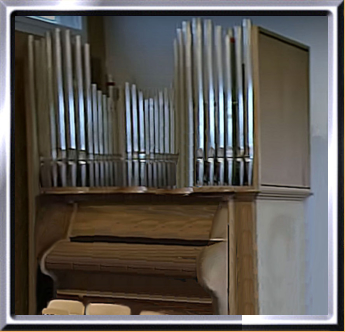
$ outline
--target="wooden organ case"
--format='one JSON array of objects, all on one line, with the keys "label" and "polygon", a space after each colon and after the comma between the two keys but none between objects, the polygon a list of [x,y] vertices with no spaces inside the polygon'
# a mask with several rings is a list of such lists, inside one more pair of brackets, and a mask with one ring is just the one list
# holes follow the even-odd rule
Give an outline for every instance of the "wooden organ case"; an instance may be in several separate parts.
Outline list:
[{"label": "wooden organ case", "polygon": [[[169,314],[204,314],[238,315],[259,313],[258,274],[256,233],[257,221],[257,202],[260,197],[307,197],[309,193],[309,48],[244,21],[243,29],[236,28],[228,32],[224,47],[228,47],[235,63],[239,52],[231,41],[249,38],[250,46],[247,53],[250,64],[250,77],[252,104],[248,106],[248,80],[240,67],[230,63],[228,68],[244,75],[242,84],[232,81],[238,88],[231,91],[234,105],[239,104],[238,91],[242,89],[247,98],[242,105],[246,136],[252,130],[252,144],[243,155],[234,148],[229,156],[218,140],[214,155],[206,153],[200,163],[196,145],[201,143],[189,135],[189,130],[199,134],[198,128],[190,125],[188,95],[193,96],[188,84],[188,69],[184,75],[178,66],[188,65],[188,50],[194,54],[187,38],[198,34],[198,20],[185,24],[178,31],[175,44],[176,60],[173,103],[176,113],[179,108],[187,113],[175,117],[175,128],[171,125],[169,130],[184,138],[179,142],[175,138],[175,148],[169,152],[179,154],[176,169],[167,169],[173,177],[164,185],[128,179],[128,172],[136,172],[135,158],[130,161],[133,170],[128,171],[128,156],[116,170],[129,181],[92,184],[71,178],[70,183],[58,180],[54,186],[54,172],[64,172],[61,159],[57,164],[57,169],[45,177],[47,166],[40,145],[43,138],[44,124],[40,123],[39,114],[48,102],[40,104],[34,81],[30,82],[27,97],[27,124],[29,191],[29,278],[30,314],[35,313],[36,293],[39,289],[38,274],[48,275],[54,283],[52,297],[79,298],[122,303],[144,303],[148,308],[160,309]],[[35,74],[35,55],[40,44],[29,37],[28,78],[33,80],[30,70]],[[84,163],[77,161],[78,174],[88,174],[89,160],[82,156]],[[124,123],[126,127],[126,93],[134,92],[125,86],[122,91]],[[220,101],[216,95],[215,119],[219,114],[221,102],[226,109],[227,96]],[[206,180],[199,172],[217,174],[219,182]],[[211,134],[210,115],[205,121],[205,135]],[[236,106],[232,120],[235,122],[243,115]],[[227,157],[232,158],[232,178],[226,176],[231,167],[226,162]],[[227,64],[214,70],[220,75],[228,70]],[[55,52],[56,35],[42,44],[52,43]],[[182,146],[183,140],[195,147],[194,151]],[[65,173],[74,171],[68,159]],[[225,175],[222,180],[217,171],[222,167]],[[232,142],[233,146],[241,141],[241,131],[236,127],[239,132],[238,141]],[[70,63],[78,63],[78,51]],[[209,28],[207,21],[204,26],[205,39]],[[63,79],[68,81],[68,71],[61,74]],[[98,163],[106,163],[112,159],[98,159]],[[215,27],[215,44],[220,41]],[[68,52],[67,44],[63,44],[62,52]],[[85,98],[84,109],[87,114],[88,102]],[[220,95],[220,84],[213,88]],[[81,105],[74,98],[75,110]],[[199,106],[193,103],[191,114]],[[71,105],[63,102],[66,112]],[[94,100],[90,87],[90,104]],[[68,82],[60,87],[68,90]],[[213,157],[214,164],[205,161]],[[197,55],[193,64],[198,67]],[[211,105],[206,103],[205,114]],[[246,176],[246,181],[238,180],[242,176]],[[224,96],[228,87],[224,83]],[[204,99],[211,95],[205,91]],[[121,95],[116,101],[121,104]],[[78,86],[78,72],[75,76]],[[217,163],[217,158],[225,161]]]}]

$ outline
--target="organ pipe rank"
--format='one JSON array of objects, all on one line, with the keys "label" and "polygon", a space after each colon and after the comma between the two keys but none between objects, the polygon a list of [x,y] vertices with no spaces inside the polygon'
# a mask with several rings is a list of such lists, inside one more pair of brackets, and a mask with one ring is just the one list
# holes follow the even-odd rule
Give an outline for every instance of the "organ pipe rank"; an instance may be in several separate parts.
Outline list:
[{"label": "organ pipe rank", "polygon": [[30,107],[35,110],[38,134],[37,145],[40,157],[40,179],[42,188],[59,187],[123,187],[140,186],[156,188],[178,188],[196,186],[235,186],[252,185],[254,150],[254,100],[251,40],[251,21],[243,20],[242,25],[231,28],[214,26],[212,21],[196,18],[189,22],[183,22],[176,32],[176,38],[173,42],[174,56],[174,75],[171,86],[154,89],[141,88],[129,82],[119,87],[109,83],[106,93],[92,82],[89,44],[82,44],[80,35],[72,36],[70,31],[57,29],[39,40],[29,35],[28,44]]}]

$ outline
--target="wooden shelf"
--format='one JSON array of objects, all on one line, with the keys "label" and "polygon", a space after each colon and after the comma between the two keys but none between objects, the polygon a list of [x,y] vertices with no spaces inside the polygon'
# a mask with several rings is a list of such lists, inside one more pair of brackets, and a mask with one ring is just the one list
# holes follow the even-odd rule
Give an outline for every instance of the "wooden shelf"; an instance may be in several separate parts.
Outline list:
[{"label": "wooden shelf", "polygon": [[142,294],[120,293],[105,292],[85,291],[80,290],[59,289],[57,292],[58,297],[70,296],[87,297],[112,298],[117,299],[136,300],[168,302],[193,303],[198,303],[211,304],[212,302],[211,298],[205,298],[173,296],[167,296],[163,297],[158,295],[148,294]]},{"label": "wooden shelf", "polygon": [[111,194],[142,194],[165,195],[175,195],[186,196],[196,194],[221,194],[244,193],[258,193],[257,189],[251,186],[207,186],[203,187],[195,187],[172,189],[158,189],[143,187],[74,187],[52,188],[41,188],[41,195],[55,195],[94,194],[100,194],[104,195]]}]

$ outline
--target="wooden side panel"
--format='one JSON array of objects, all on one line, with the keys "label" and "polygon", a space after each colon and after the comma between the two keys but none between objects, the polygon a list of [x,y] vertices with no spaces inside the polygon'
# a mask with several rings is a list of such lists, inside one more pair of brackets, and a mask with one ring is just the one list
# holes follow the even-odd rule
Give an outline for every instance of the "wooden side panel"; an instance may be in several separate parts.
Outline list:
[{"label": "wooden side panel", "polygon": [[260,121],[261,185],[272,185],[298,187],[309,187],[309,107],[309,52],[301,47],[260,32],[259,37],[259,51]]},{"label": "wooden side panel", "polygon": [[228,285],[228,295],[229,311],[229,315],[237,315],[237,274],[236,265],[237,259],[236,254],[237,256],[236,249],[236,239],[235,216],[235,208],[234,210],[235,205],[233,200],[228,202],[229,219],[228,224],[229,222],[228,231],[228,280],[229,284]]},{"label": "wooden side panel", "polygon": [[38,213],[36,226],[35,239],[36,255],[34,256],[38,259],[41,258],[45,251],[47,251],[54,243],[67,237],[68,231],[72,216],[73,212],[73,204],[51,203],[50,204],[46,204],[40,208]]},{"label": "wooden side panel", "polygon": [[221,241],[227,241],[228,237],[228,233],[227,235],[228,230],[229,216],[228,203],[229,202],[225,201],[220,203],[217,211],[213,220],[210,235],[210,240]]},{"label": "wooden side panel", "polygon": [[28,206],[29,210],[28,219],[28,244],[29,266],[29,314],[31,315],[36,313],[36,268],[37,268],[35,252],[35,226],[37,209],[36,204],[36,200],[39,193],[39,187],[40,183],[39,174],[39,159],[37,135],[36,102],[34,96],[34,86],[30,80],[29,75],[30,61],[28,56],[29,52],[28,43],[28,34],[24,34],[26,41],[26,52],[24,53],[26,57],[26,66],[25,85],[28,89],[25,89],[26,117],[27,155],[28,189]]},{"label": "wooden side panel", "polygon": [[258,314],[258,291],[257,260],[256,237],[256,204],[254,198],[247,198],[242,197],[235,200],[235,226],[237,259],[236,263],[237,285],[237,294],[236,298],[237,306],[237,315],[251,315]]}]

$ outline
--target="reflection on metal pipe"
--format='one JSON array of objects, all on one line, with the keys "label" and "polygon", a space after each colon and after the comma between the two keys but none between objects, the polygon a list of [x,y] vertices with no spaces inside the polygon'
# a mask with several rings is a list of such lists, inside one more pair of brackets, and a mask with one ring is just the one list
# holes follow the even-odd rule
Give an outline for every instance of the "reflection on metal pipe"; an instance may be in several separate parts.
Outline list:
[{"label": "reflection on metal pipe", "polygon": [[245,77],[244,75],[245,99],[245,151],[244,155],[245,163],[245,185],[252,185],[253,169],[254,145],[254,111],[253,80],[252,61],[251,56],[252,52],[251,33],[251,20],[245,19],[242,24],[243,30],[243,55],[244,69]]}]

